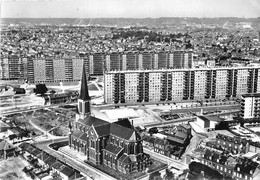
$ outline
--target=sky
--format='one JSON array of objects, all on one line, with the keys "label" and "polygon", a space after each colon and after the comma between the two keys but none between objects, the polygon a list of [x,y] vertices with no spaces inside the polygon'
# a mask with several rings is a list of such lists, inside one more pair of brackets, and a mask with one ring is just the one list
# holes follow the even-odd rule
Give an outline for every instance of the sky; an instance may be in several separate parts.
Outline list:
[{"label": "sky", "polygon": [[4,18],[102,18],[117,18],[121,17],[126,18],[144,18],[148,17],[152,18],[165,17],[243,17],[247,18],[256,17],[260,17],[260,0],[0,0],[1,4],[1,17]]}]

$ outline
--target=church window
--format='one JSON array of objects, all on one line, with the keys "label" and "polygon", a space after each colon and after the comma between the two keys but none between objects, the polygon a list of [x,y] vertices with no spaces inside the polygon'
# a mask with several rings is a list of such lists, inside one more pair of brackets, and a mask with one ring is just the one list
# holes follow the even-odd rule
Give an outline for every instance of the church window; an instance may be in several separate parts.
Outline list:
[{"label": "church window", "polygon": [[91,142],[90,143],[90,147],[95,148],[95,142],[93,138],[93,136],[90,140]]},{"label": "church window", "polygon": [[119,146],[122,147],[123,147],[123,141],[120,141]]},{"label": "church window", "polygon": [[85,112],[88,113],[90,112],[90,107],[89,102],[85,102]]},{"label": "church window", "polygon": [[82,102],[79,102],[79,113],[82,113]]},{"label": "church window", "polygon": [[111,144],[112,144],[116,143],[114,141],[114,137],[112,137],[111,140]]}]

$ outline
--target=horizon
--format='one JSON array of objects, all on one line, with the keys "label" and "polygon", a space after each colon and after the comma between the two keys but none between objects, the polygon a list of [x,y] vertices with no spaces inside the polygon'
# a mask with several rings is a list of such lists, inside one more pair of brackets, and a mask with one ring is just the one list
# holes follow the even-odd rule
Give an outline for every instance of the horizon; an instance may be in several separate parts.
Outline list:
[{"label": "horizon", "polygon": [[78,0],[53,0],[45,1],[25,0],[15,1],[1,0],[1,17],[6,18],[76,18],[80,19],[85,18],[135,18],[139,19],[150,18],[175,17],[214,18],[228,17],[247,18],[255,18],[260,17],[260,0],[217,0],[219,1],[211,0],[161,0],[163,1],[155,0]]},{"label": "horizon", "polygon": [[183,17],[179,16],[173,17],[174,16],[170,17],[139,17],[141,18],[135,17],[96,17],[92,18],[88,17],[79,18],[75,17],[2,17],[2,19],[152,19],[169,18],[189,18],[206,19],[215,19],[217,18],[222,19],[229,18],[246,19],[256,19],[260,18],[260,16],[256,17],[247,17],[249,18],[243,17],[238,17],[232,16],[228,17],[191,17]]}]

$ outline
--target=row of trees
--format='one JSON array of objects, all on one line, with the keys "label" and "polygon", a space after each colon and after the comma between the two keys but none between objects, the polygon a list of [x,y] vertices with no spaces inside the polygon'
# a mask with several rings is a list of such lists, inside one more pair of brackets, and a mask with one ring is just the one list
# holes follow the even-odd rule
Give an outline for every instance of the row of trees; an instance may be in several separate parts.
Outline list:
[{"label": "row of trees", "polygon": [[48,90],[48,89],[45,84],[37,84],[35,90],[34,88],[34,93],[37,94],[41,94],[41,96],[45,96],[44,95]]}]

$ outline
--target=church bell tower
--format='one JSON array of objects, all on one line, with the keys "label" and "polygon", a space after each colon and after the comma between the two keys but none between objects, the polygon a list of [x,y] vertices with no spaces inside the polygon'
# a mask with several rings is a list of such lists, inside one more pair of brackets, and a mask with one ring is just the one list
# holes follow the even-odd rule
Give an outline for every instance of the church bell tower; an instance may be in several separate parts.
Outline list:
[{"label": "church bell tower", "polygon": [[79,96],[78,101],[78,108],[79,118],[83,118],[87,116],[91,115],[91,99],[89,95],[87,82],[85,70],[84,65],[83,63],[82,79],[81,82],[81,87]]}]

